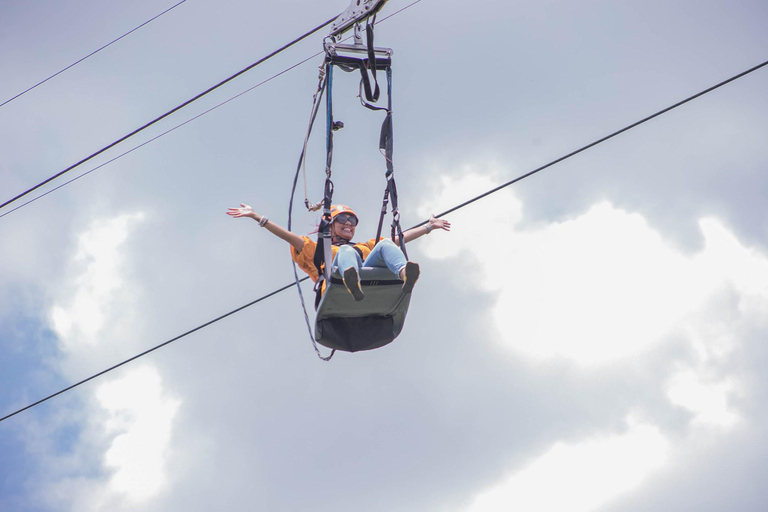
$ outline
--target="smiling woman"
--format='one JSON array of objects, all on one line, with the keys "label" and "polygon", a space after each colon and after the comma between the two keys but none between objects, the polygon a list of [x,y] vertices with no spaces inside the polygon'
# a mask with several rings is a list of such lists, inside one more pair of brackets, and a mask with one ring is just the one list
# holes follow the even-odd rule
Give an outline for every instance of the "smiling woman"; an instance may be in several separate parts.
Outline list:
[{"label": "smiling woman", "polygon": [[[295,234],[270,221],[265,215],[256,214],[250,206],[241,203],[241,208],[230,208],[228,214],[234,218],[249,217],[257,221],[259,225],[290,244],[293,261],[319,285],[322,295],[315,304],[318,311],[313,342],[318,342],[329,348],[352,352],[377,348],[392,342],[402,330],[412,291],[420,273],[418,264],[408,261],[400,247],[399,236],[393,240],[373,238],[365,242],[352,242],[358,222],[357,214],[347,205],[332,205],[330,231],[332,245],[329,255],[325,256],[328,249],[321,246],[322,237],[316,242],[307,237]],[[432,216],[426,225],[411,229],[402,234],[404,243],[429,233],[436,228],[450,231],[450,223]],[[327,281],[319,277],[325,273],[324,261],[320,255],[333,260],[330,270],[330,286],[326,287]],[[403,283],[399,292],[393,285]],[[369,296],[365,303],[361,303],[366,296],[366,290]],[[343,284],[344,288],[332,285]]]},{"label": "smiling woman", "polygon": [[[333,266],[339,268],[346,288],[356,301],[364,300],[364,294],[360,285],[359,272],[360,266],[369,267],[386,268],[403,281],[403,293],[410,293],[419,275],[419,265],[413,262],[408,262],[398,246],[400,240],[372,239],[361,243],[352,241],[359,218],[350,207],[341,204],[332,206],[331,211],[333,222],[331,226],[332,242]],[[267,216],[256,214],[250,206],[241,203],[240,208],[230,208],[227,213],[234,218],[249,217],[257,221],[259,225],[290,244],[293,259],[316,283],[318,279],[318,270],[314,264],[314,257],[317,244],[308,237],[295,234],[270,221]],[[450,231],[450,222],[432,216],[426,225],[403,232],[404,241],[408,242],[429,233],[436,228]]]}]

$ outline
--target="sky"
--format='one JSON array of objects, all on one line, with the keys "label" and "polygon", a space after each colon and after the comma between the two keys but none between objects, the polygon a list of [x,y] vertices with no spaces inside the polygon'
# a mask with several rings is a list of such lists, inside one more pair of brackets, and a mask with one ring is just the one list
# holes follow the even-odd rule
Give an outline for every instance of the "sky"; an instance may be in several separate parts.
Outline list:
[{"label": "sky", "polygon": [[[452,232],[434,232],[409,244],[409,255],[423,269],[402,334],[385,348],[319,360],[312,349],[296,290],[287,290],[0,424],[0,511],[334,510],[476,512],[763,511],[768,464],[766,379],[768,320],[768,68],[764,68],[448,215]],[[285,227],[292,184],[322,60],[319,56],[18,210],[0,209],[0,417],[293,282],[288,246],[247,219],[230,219],[225,210],[244,202]],[[767,60],[766,3],[753,0],[422,1],[378,25],[375,45],[393,48],[394,163],[404,226],[408,228]],[[129,36],[0,108],[0,198],[3,202],[137,128],[346,9],[346,2],[294,0],[263,2],[189,0]],[[177,3],[140,0],[129,2],[0,0],[0,103]],[[360,216],[359,237],[374,236],[386,170],[377,146],[382,115],[359,106],[357,75],[336,72],[333,113],[346,125],[334,138],[335,201],[351,205]],[[69,174],[70,178],[90,170],[263,82],[322,49],[322,31]],[[324,164],[322,128],[310,140],[307,168],[310,201],[321,199]],[[303,235],[312,231],[318,215],[304,211],[299,187],[292,230]],[[411,3],[389,0],[379,19]]]}]

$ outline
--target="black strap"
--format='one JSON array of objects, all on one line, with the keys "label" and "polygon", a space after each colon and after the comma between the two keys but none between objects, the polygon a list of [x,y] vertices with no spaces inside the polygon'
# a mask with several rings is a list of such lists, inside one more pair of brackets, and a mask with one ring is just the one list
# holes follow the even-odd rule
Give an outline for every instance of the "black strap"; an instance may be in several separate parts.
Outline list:
[{"label": "black strap", "polygon": [[[367,64],[370,68],[375,86],[375,90],[372,96],[366,93],[366,97],[369,101],[374,102],[378,101],[380,93],[379,87],[376,75],[377,68],[374,47],[374,31],[375,15],[373,18],[368,20],[366,33],[368,53],[368,60]],[[367,70],[365,74],[367,77]]]},{"label": "black strap", "polygon": [[[360,67],[362,81],[365,87],[365,93],[367,101],[374,103],[378,101],[380,94],[380,90],[377,79],[376,73],[377,69],[376,60],[374,49],[374,26],[369,18],[367,25],[366,35],[367,39],[368,58],[365,64],[365,68],[362,64]],[[375,88],[372,92],[368,75],[368,69],[370,69]]]},{"label": "black strap", "polygon": [[379,147],[385,157],[387,170],[385,176],[387,180],[377,232],[376,238],[377,242],[381,236],[383,225],[383,220],[386,215],[388,203],[391,201],[392,213],[391,237],[393,241],[397,238],[400,247],[407,259],[408,257],[401,225],[400,220],[397,189],[394,175],[393,152],[393,131],[392,90],[392,75],[391,66],[386,69],[387,74],[388,98],[387,114],[382,124],[380,135]]},{"label": "black strap", "polygon": [[[399,279],[385,279],[383,280],[360,280],[359,282],[361,287],[384,286],[403,286],[403,281]],[[344,281],[341,279],[332,276],[331,281],[332,284],[343,285]]]},{"label": "black strap", "polygon": [[322,296],[324,283],[329,282],[331,270],[330,268],[332,256],[332,243],[331,226],[332,222],[331,211],[331,204],[333,189],[333,184],[327,177],[326,182],[324,202],[324,212],[319,226],[317,244],[314,256],[313,261],[318,273],[318,280],[315,286],[315,309],[317,310]]}]

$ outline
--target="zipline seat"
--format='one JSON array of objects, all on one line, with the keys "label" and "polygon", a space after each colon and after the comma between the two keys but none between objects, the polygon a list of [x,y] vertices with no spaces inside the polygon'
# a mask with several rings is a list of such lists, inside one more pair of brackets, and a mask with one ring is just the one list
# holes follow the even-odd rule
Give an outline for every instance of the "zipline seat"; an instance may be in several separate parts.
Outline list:
[{"label": "zipline seat", "polygon": [[344,285],[338,267],[334,267],[330,284],[327,288],[318,307],[315,328],[315,338],[317,342],[329,348],[351,352],[375,349],[390,343],[399,335],[403,327],[412,293],[403,293],[402,288],[403,282],[386,268],[362,267],[359,272],[361,285],[366,297],[361,301],[355,301]]}]

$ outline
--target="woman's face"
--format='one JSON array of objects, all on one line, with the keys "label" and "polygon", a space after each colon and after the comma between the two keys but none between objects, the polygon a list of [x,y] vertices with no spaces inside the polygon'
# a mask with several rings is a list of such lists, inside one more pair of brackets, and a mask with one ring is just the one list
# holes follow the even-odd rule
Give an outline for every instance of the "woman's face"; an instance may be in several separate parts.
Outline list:
[{"label": "woman's face", "polygon": [[[351,220],[344,218],[349,216],[341,214],[335,218],[332,227],[332,234],[338,237],[342,238],[346,240],[352,240],[354,236],[356,226],[353,226]],[[339,222],[343,220],[346,222]]]}]

